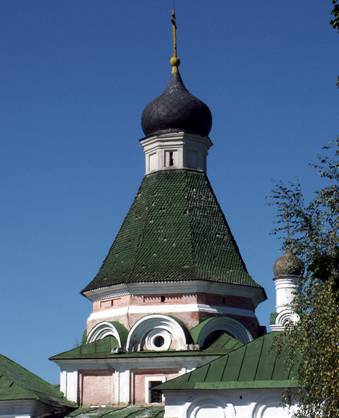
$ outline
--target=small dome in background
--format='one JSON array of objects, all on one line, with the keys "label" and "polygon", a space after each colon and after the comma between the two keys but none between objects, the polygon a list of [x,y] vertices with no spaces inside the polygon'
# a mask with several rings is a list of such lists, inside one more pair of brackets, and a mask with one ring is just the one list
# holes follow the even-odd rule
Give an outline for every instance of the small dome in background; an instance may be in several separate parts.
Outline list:
[{"label": "small dome in background", "polygon": [[286,276],[293,275],[298,276],[302,276],[304,272],[304,264],[302,260],[295,255],[293,253],[290,249],[287,249],[284,255],[278,258],[275,262],[273,268],[274,277]]},{"label": "small dome in background", "polygon": [[182,131],[203,136],[207,136],[211,130],[212,122],[212,116],[210,110],[207,105],[190,93],[186,88],[178,71],[172,73],[170,81],[166,89],[162,94],[147,105],[142,114],[142,128],[146,136],[165,132],[178,131]]}]

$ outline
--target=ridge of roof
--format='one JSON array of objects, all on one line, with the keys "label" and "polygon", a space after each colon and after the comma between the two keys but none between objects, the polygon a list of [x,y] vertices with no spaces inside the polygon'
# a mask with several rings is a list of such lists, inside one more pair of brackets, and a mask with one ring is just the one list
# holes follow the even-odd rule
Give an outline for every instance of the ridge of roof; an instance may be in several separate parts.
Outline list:
[{"label": "ridge of roof", "polygon": [[248,343],[190,372],[157,386],[156,389],[163,390],[211,389],[235,389],[276,387],[277,388],[297,387],[298,384],[295,364],[290,368],[286,368],[286,356],[284,352],[278,353],[274,345],[274,340],[278,334],[277,332],[271,332]]},{"label": "ridge of roof", "polygon": [[261,301],[266,298],[263,288],[254,281],[248,272],[237,245],[207,177],[205,173],[192,170],[176,169],[155,172],[145,176],[135,198],[109,251],[94,279],[83,289],[82,293],[92,290],[122,283],[158,282],[202,280],[250,287],[259,291]]}]

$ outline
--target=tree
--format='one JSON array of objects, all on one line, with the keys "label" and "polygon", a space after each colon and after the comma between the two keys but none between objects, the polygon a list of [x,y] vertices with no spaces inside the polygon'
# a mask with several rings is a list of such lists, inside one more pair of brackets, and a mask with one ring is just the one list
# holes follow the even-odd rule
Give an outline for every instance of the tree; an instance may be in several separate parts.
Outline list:
[{"label": "tree", "polygon": [[[338,164],[335,158],[338,153],[339,138],[337,138],[334,156],[328,154],[330,147],[323,147],[327,154],[318,157],[318,162],[312,165],[325,182],[323,188],[315,192],[315,196],[306,204],[300,182],[289,183],[287,186],[282,183],[277,184],[272,192],[271,199],[277,210],[277,223],[273,232],[284,239],[284,247],[288,246],[305,262],[305,273],[299,284],[299,288],[294,301],[294,310],[299,316],[299,321],[287,327],[278,342],[278,350],[286,351],[290,367],[297,363],[300,388],[294,393],[299,406],[296,418],[333,418],[338,416],[339,406],[338,356],[339,338],[339,278],[338,224]],[[332,0],[333,7],[331,25],[339,34],[339,5],[336,0]],[[339,87],[339,77],[337,77],[337,87]]]},{"label": "tree", "polygon": [[338,317],[339,309],[338,285],[339,281],[339,257],[337,233],[338,225],[338,165],[334,157],[328,154],[334,148],[338,148],[338,139],[335,147],[324,147],[326,154],[318,157],[318,162],[312,165],[324,181],[324,185],[306,205],[303,191],[299,181],[286,185],[278,183],[272,191],[271,200],[277,210],[277,221],[273,232],[284,239],[284,245],[288,247],[305,262],[305,271],[304,278],[300,280],[299,287],[294,303],[294,308],[300,319],[297,323],[291,324],[282,334],[277,348],[286,351],[290,366],[298,360],[298,375],[300,386],[295,395],[300,408],[296,415],[300,418],[333,418],[338,416],[339,406],[338,359],[339,325]]},{"label": "tree", "polygon": [[330,22],[330,23],[333,27],[335,29],[338,31],[339,31],[339,5],[337,2],[337,0],[332,0],[333,8],[331,13],[333,17],[333,18]]},{"label": "tree", "polygon": [[[332,0],[333,7],[331,13],[333,17],[330,22],[331,26],[339,33],[339,5],[337,1],[338,0]],[[336,84],[339,89],[339,77],[338,75]]]}]

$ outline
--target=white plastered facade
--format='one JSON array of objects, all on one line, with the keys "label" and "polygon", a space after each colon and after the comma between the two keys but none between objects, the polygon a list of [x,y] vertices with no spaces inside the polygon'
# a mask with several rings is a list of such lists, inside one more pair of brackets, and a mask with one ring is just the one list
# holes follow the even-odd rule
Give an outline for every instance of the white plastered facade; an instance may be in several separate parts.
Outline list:
[{"label": "white plastered facade", "polygon": [[243,390],[198,390],[192,391],[186,390],[182,392],[178,391],[165,391],[165,418],[267,418],[291,418],[296,408],[295,404],[289,407],[283,405],[282,400],[282,389],[247,389]]}]

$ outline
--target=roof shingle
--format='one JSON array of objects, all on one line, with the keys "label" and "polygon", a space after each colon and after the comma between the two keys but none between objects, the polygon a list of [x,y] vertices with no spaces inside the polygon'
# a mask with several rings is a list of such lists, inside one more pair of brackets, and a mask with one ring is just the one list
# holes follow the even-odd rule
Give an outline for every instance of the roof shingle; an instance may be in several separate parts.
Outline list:
[{"label": "roof shingle", "polygon": [[93,280],[84,288],[82,292],[122,283],[141,282],[162,282],[200,280],[247,286],[258,289],[261,293],[261,301],[266,298],[264,291],[249,275],[239,250],[205,173],[188,170],[164,170],[145,176],[132,205],[99,271]]}]

